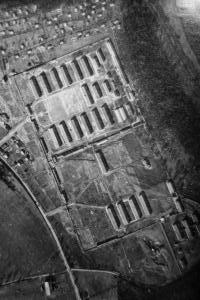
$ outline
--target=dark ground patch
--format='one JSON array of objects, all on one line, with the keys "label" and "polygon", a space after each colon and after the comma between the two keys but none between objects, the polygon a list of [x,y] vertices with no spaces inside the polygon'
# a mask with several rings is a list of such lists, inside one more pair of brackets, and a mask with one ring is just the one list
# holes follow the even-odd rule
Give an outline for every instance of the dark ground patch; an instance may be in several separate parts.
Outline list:
[{"label": "dark ground patch", "polygon": [[200,138],[199,134],[200,130],[200,113],[193,100],[193,95],[190,97],[185,95],[179,83],[173,67],[168,60],[162,50],[155,33],[157,22],[155,18],[147,7],[141,5],[142,1],[136,1],[130,0],[122,3],[122,8],[124,28],[120,33],[116,33],[117,45],[122,63],[128,75],[132,79],[139,105],[146,120],[148,126],[153,136],[160,144],[162,148],[162,154],[165,160],[165,164],[170,175],[176,182],[181,193],[186,194],[197,201],[200,192],[199,179],[199,157]]},{"label": "dark ground patch", "polygon": [[6,183],[5,173],[3,177],[0,181],[0,218],[1,222],[0,231],[1,240],[0,251],[0,283],[3,283],[17,280],[34,275],[61,271],[65,269],[59,255],[58,250],[51,237],[50,233],[36,208],[29,197],[18,183],[11,177],[12,184]]},{"label": "dark ground patch", "polygon": [[200,277],[200,264],[198,264],[187,274],[178,280],[170,284],[165,287],[159,288],[159,290],[154,291],[151,296],[146,299],[148,300],[161,300],[159,299],[166,300],[195,300],[199,299],[200,291],[199,279]]}]

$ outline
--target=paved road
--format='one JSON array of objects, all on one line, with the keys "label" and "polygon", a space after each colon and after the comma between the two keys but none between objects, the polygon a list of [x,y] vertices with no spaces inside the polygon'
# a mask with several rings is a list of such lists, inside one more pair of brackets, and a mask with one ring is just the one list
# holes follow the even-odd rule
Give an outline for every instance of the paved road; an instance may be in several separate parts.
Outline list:
[{"label": "paved road", "polygon": [[15,171],[6,161],[0,154],[0,161],[4,163],[13,174],[17,180],[18,180],[29,195],[30,197],[41,214],[45,222],[48,227],[55,242],[59,251],[61,257],[65,266],[72,284],[74,291],[77,300],[81,300],[81,299],[78,288],[75,283],[75,280],[69,265],[66,258],[59,241],[55,232],[43,210],[39,203],[29,188],[26,184]]}]

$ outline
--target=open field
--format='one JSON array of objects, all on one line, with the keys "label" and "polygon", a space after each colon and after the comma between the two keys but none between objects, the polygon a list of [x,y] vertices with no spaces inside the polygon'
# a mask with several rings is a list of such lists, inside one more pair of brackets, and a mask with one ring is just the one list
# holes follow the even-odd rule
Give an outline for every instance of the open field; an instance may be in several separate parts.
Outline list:
[{"label": "open field", "polygon": [[0,231],[1,240],[0,253],[0,283],[4,283],[17,280],[39,274],[49,273],[64,270],[64,267],[59,255],[58,251],[44,222],[32,201],[16,181],[12,177],[12,182],[13,186],[9,187],[4,181],[0,180],[0,188],[1,192],[0,201],[1,208],[0,213],[1,224]]}]

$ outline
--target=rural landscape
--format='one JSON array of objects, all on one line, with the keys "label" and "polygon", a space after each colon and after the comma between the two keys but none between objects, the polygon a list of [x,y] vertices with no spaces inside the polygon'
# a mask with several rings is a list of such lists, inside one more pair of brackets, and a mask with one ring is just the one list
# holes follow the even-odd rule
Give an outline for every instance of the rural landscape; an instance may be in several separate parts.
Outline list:
[{"label": "rural landscape", "polygon": [[0,211],[0,300],[38,300],[42,299],[93,300],[168,300],[197,300],[200,292],[198,281],[200,270],[200,180],[200,128],[199,81],[200,77],[198,15],[200,4],[197,0],[192,5],[180,0],[104,0],[11,1],[0,1]]}]

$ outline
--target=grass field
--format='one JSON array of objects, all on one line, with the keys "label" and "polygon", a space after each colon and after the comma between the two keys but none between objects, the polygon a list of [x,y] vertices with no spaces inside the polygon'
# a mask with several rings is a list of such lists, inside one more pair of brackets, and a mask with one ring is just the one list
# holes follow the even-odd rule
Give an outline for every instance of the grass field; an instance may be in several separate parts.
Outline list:
[{"label": "grass field", "polygon": [[15,190],[8,187],[5,181],[0,180],[0,189],[1,193],[0,198],[0,218],[1,222],[0,231],[1,240],[0,249],[0,283],[4,283],[17,280],[38,274],[51,273],[57,271],[62,271],[64,267],[58,253],[58,251],[43,220],[36,209],[28,196],[24,192],[17,182],[12,177],[12,182]]}]

